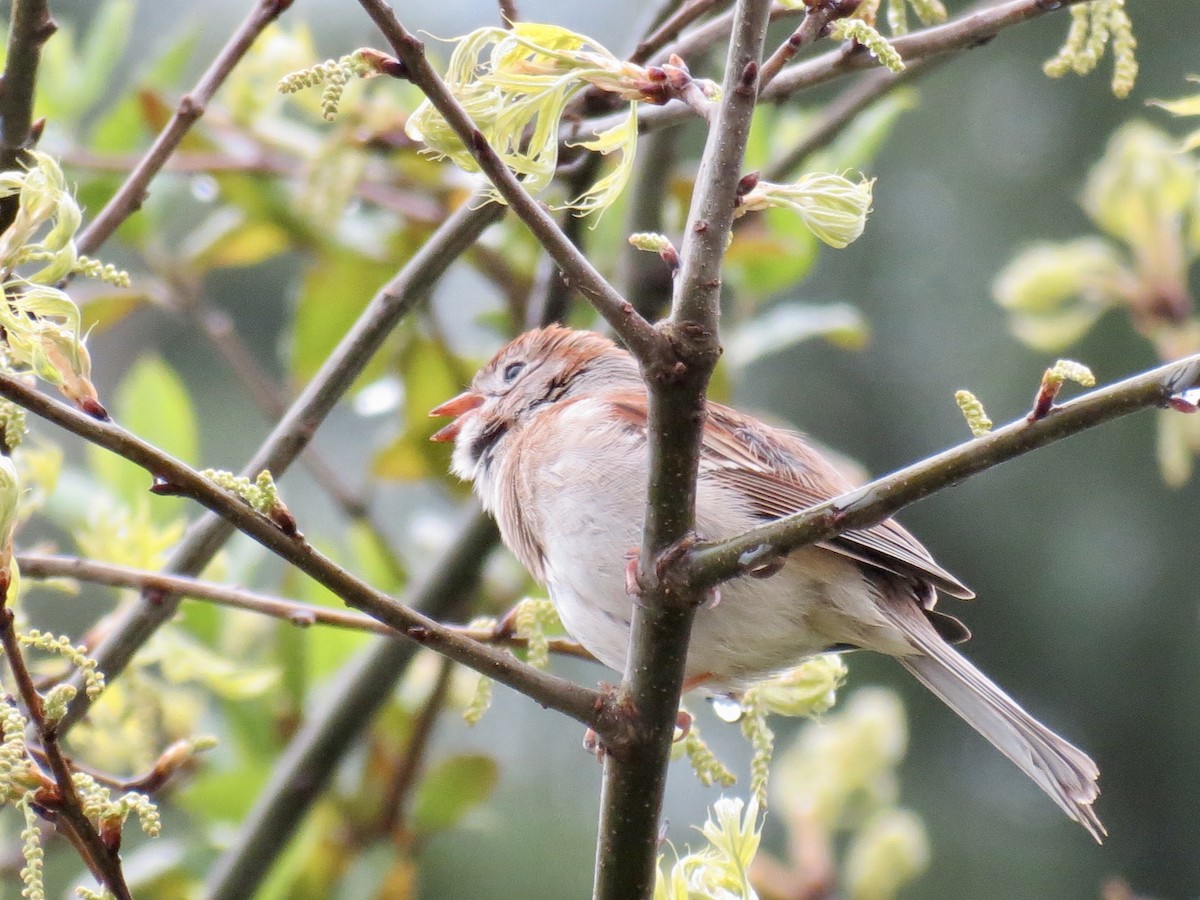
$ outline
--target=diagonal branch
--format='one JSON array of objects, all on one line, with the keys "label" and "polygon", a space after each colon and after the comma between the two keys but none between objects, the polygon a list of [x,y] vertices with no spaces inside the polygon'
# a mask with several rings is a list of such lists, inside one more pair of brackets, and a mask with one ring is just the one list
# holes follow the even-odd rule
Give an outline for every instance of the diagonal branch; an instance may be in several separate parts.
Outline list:
[{"label": "diagonal branch", "polygon": [[0,395],[38,416],[57,425],[144,468],[154,477],[157,492],[189,497],[214,512],[248,536],[339,596],[346,604],[375,617],[415,641],[523,693],[547,707],[558,710],[603,734],[612,730],[612,722],[598,693],[521,663],[510,654],[480,644],[402,604],[353,575],[297,536],[290,536],[235,495],[223,490],[188,466],[110,422],[102,422],[50,398],[11,375],[0,373]]},{"label": "diagonal branch", "polygon": [[388,4],[382,0],[358,0],[392,47],[403,66],[407,77],[420,88],[469,150],[494,187],[552,257],[573,286],[588,298],[639,361],[651,372],[668,372],[675,363],[670,349],[655,330],[636,310],[598,271],[570,240],[547,210],[525,190],[516,176],[503,162],[429,63],[422,44],[403,27]]},{"label": "diagonal branch", "polygon": [[657,581],[659,555],[690,535],[694,521],[699,450],[704,420],[705,390],[720,353],[718,326],[722,260],[732,224],[744,151],[757,98],[758,74],[771,0],[738,0],[726,66],[723,95],[702,156],[681,252],[671,318],[661,327],[681,364],[671,379],[648,378],[650,476],[642,547],[637,577],[643,593],[634,605],[628,654],[617,707],[631,710],[636,724],[624,746],[607,745],[594,893],[597,900],[649,897],[654,888],[659,822],[691,628],[699,592],[694,589],[675,591]]},{"label": "diagonal branch", "polygon": [[1013,458],[1114,419],[1144,409],[1169,407],[1172,396],[1200,386],[1200,355],[1195,355],[1091,392],[1053,409],[1047,417],[1032,421],[1022,419],[804,511],[757,528],[737,538],[696,547],[674,573],[684,584],[708,585],[737,576],[774,555],[827,539],[847,530],[869,527],[892,515],[905,506]]},{"label": "diagonal branch", "polygon": [[[439,278],[504,211],[498,204],[473,205],[480,200],[477,196],[462,205],[373,299],[353,327],[348,331],[318,373],[291,406],[242,473],[252,478],[264,468],[279,477],[305,448],[325,418],[349,388],[400,320],[426,297]],[[156,629],[173,616],[177,607],[177,598],[155,596],[131,605],[119,618],[94,654],[102,671],[111,678],[118,674]],[[191,527],[166,564],[172,572],[194,575],[203,570],[234,530],[219,516],[206,516]],[[62,726],[68,727],[87,710],[86,695],[80,690]]]},{"label": "diagonal branch", "polygon": [[291,6],[293,0],[257,0],[256,4],[219,53],[191,91],[182,97],[174,114],[145,155],[118,190],[76,240],[78,251],[83,254],[93,254],[127,218],[141,207],[149,184],[168,161],[194,123],[201,117],[216,91],[240,61],[263,30]]}]

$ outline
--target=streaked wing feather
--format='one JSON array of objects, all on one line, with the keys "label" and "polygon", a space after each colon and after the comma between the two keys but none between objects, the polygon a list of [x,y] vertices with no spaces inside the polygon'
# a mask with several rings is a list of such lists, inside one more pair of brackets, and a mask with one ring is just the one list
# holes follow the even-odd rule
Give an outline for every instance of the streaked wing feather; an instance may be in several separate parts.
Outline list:
[{"label": "streaked wing feather", "polygon": [[[710,403],[700,466],[703,474],[723,481],[744,494],[753,504],[755,512],[766,521],[789,516],[852,489],[853,485],[798,433],[773,428],[720,404]],[[954,598],[971,599],[975,594],[935,561],[923,545],[896,521],[889,519],[866,529],[848,531],[819,545],[876,568],[925,581]],[[623,418],[644,427],[647,420],[646,395],[636,392],[623,392],[614,398],[614,411]]]}]

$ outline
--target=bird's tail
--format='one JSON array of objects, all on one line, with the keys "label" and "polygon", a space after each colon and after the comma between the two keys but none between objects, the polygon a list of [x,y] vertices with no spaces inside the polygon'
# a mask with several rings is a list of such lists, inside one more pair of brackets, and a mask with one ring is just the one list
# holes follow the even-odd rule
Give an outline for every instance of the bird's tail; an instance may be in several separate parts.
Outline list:
[{"label": "bird's tail", "polygon": [[1099,794],[1097,766],[1088,755],[1037,721],[980,671],[939,636],[911,602],[901,607],[894,603],[886,604],[889,618],[905,632],[921,652],[896,658],[921,682],[1020,768],[1072,819],[1080,823],[1100,843],[1107,832],[1091,806]]}]

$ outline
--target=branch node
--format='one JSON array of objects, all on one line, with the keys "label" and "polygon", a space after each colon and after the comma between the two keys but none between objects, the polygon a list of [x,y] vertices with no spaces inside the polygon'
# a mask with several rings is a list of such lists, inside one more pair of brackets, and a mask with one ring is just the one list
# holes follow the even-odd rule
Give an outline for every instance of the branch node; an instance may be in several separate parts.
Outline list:
[{"label": "branch node", "polygon": [[744,92],[751,93],[755,90],[757,83],[759,68],[758,63],[752,61],[747,63],[741,74],[739,84],[739,90]]},{"label": "branch node", "polygon": [[196,119],[203,115],[205,108],[205,104],[198,98],[194,94],[189,92],[183,95],[180,99],[177,109],[177,115],[183,119]]}]

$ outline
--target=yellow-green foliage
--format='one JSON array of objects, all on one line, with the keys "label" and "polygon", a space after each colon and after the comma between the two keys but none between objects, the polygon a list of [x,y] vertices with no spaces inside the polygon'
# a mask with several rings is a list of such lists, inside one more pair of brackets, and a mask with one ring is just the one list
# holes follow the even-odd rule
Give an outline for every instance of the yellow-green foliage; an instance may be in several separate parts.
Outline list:
[{"label": "yellow-green foliage", "polygon": [[1137,46],[1128,14],[1125,9],[1125,0],[1091,0],[1071,8],[1072,21],[1065,43],[1056,56],[1044,64],[1044,72],[1051,77],[1060,77],[1070,71],[1083,76],[1094,70],[1102,58],[1107,47],[1111,42],[1114,59],[1112,90],[1117,97],[1124,98],[1129,94],[1135,84],[1138,68],[1135,52]]}]

